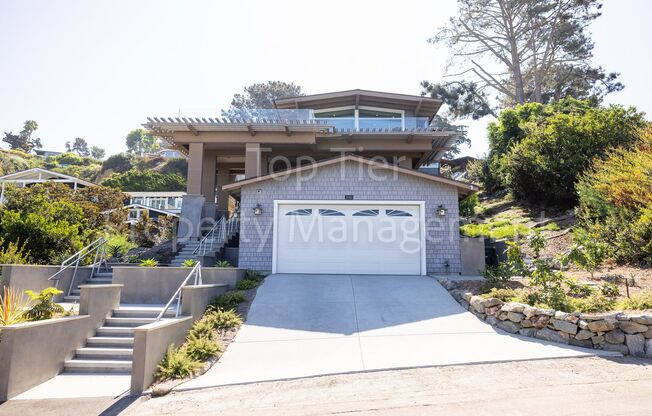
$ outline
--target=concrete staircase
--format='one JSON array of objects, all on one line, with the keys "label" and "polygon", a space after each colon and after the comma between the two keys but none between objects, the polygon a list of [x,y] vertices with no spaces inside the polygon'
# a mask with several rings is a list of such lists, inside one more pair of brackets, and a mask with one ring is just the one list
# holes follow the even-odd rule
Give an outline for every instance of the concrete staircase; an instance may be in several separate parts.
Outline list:
[{"label": "concrete staircase", "polygon": [[[193,254],[200,244],[200,241],[189,241],[184,244],[182,248],[173,259],[170,263],[170,267],[178,267],[182,266],[183,262],[189,259],[197,260],[200,256],[197,254]],[[223,248],[232,240],[238,237],[239,232],[235,231],[226,237],[226,241],[217,237],[213,239],[212,250],[206,251],[205,255],[213,256]],[[204,244],[210,247],[210,239],[206,239]],[[213,266],[212,264],[205,266]]]},{"label": "concrete staircase", "polygon": [[[156,318],[163,308],[162,306],[122,306],[118,309],[114,310],[111,317],[107,318],[103,326],[98,328],[95,335],[87,339],[84,347],[77,349],[74,357],[64,363],[64,373],[107,373],[130,374],[132,370],[133,345],[134,341],[133,332],[134,328],[154,322]],[[163,317],[174,317],[176,311],[171,307]]]},{"label": "concrete staircase", "polygon": [[[92,276],[84,281],[82,284],[86,285],[93,284],[112,284],[112,271],[109,267],[109,271],[98,272],[94,272]],[[64,296],[64,302],[79,302],[80,298],[80,291],[79,286],[75,287],[68,296]]]}]

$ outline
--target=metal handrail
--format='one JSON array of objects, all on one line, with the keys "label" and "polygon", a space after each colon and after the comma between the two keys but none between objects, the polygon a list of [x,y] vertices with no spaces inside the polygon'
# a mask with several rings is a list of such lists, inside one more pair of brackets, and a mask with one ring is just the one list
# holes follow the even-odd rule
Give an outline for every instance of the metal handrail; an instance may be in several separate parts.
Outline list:
[{"label": "metal handrail", "polygon": [[214,251],[215,244],[220,244],[224,242],[233,235],[234,232],[238,229],[239,223],[239,217],[233,216],[227,220],[223,217],[219,219],[207,234],[201,239],[199,244],[192,254],[195,255],[204,255],[205,253]]},{"label": "metal handrail", "polygon": [[193,268],[172,296],[156,319],[156,321],[160,321],[176,298],[177,304],[176,308],[175,317],[178,317],[180,312],[182,296],[182,291],[183,287],[187,285],[188,280],[194,275],[194,286],[200,285],[202,284],[201,269],[201,264],[199,261]]},{"label": "metal handrail", "polygon": [[67,294],[68,297],[73,290],[76,274],[79,266],[82,260],[89,256],[92,252],[94,255],[93,262],[91,265],[91,276],[100,271],[103,264],[106,272],[109,269],[106,261],[106,247],[107,239],[100,237],[63,261],[62,262],[58,271],[48,278],[48,281],[56,280],[55,287],[58,288],[61,273],[69,268],[74,266],[74,271]]}]

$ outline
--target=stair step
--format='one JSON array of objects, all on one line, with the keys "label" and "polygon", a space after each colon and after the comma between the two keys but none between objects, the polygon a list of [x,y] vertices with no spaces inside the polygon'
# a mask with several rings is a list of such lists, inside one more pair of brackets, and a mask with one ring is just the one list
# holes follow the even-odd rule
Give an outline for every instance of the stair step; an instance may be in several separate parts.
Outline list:
[{"label": "stair step", "polygon": [[133,354],[133,348],[114,348],[92,347],[84,347],[76,349],[76,358],[88,359],[99,358],[114,360],[128,360],[132,358]]},{"label": "stair step", "polygon": [[93,277],[112,277],[112,271],[107,271],[109,272],[95,272],[93,275]]},{"label": "stair step", "polygon": [[95,372],[130,373],[132,369],[132,361],[128,360],[114,360],[92,359],[73,359],[64,362],[64,370],[67,372]]},{"label": "stair step", "polygon": [[[113,311],[113,318],[155,318],[159,315],[163,308],[164,307],[122,307]],[[164,317],[175,317],[175,309],[174,307],[167,310]]]},{"label": "stair step", "polygon": [[106,319],[105,324],[108,327],[136,327],[144,325],[155,322],[156,317],[111,317]]},{"label": "stair step", "polygon": [[96,330],[96,335],[99,336],[122,337],[133,337],[133,327],[128,327],[106,326],[102,326]]},{"label": "stair step", "polygon": [[72,289],[70,293],[71,293],[71,295],[79,297],[80,293],[80,289],[78,288],[74,288],[76,289]]},{"label": "stair step", "polygon": [[78,303],[80,300],[80,296],[78,295],[73,295],[69,296],[64,296],[64,301],[67,302],[71,303],[76,302]]},{"label": "stair step", "polygon": [[87,339],[87,347],[99,347],[103,348],[118,347],[132,347],[134,342],[134,337],[121,337],[99,336],[95,336]]},{"label": "stair step", "polygon": [[105,278],[107,277],[93,277],[87,280],[86,279],[85,284],[110,284],[112,283],[112,279],[111,277]]}]

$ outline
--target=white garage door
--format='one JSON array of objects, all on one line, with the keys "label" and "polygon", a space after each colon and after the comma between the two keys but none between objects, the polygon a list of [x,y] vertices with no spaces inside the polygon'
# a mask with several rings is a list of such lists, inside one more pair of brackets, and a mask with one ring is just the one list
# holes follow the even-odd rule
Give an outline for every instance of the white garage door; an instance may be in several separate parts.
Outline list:
[{"label": "white garage door", "polygon": [[425,274],[422,264],[425,264],[422,239],[421,204],[390,205],[369,203],[343,204],[320,204],[307,202],[301,203],[278,203],[276,207],[275,242],[275,269],[277,273],[361,274],[388,274],[411,275]]}]

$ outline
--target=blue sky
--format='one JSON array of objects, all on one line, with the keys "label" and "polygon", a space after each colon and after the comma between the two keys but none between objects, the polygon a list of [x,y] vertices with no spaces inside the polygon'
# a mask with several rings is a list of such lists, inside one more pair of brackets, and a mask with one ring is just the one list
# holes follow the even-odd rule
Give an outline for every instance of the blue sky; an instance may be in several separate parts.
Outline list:
[{"label": "blue sky", "polygon": [[[46,149],[63,150],[65,142],[79,136],[113,154],[124,150],[124,139],[129,130],[136,128],[150,116],[201,113],[227,107],[233,94],[252,83],[279,80],[297,83],[308,93],[360,88],[419,95],[421,79],[441,80],[448,52],[425,41],[456,11],[455,0],[394,2],[337,0],[319,3],[319,8],[306,1],[245,1],[231,2],[200,0],[172,1],[129,1],[0,0],[0,131],[19,131],[24,121],[31,118],[39,123],[38,134]],[[602,16],[591,27],[595,44],[595,61],[610,71],[619,71],[626,90],[609,96],[607,101],[632,106],[652,114],[649,83],[652,66],[648,45],[652,39],[649,2],[645,0],[606,0]],[[466,121],[474,145],[463,154],[480,155],[487,150],[485,119],[478,122]]]}]

